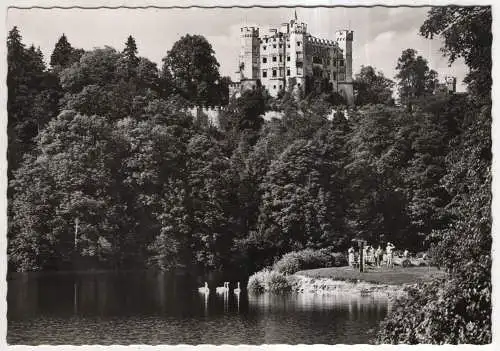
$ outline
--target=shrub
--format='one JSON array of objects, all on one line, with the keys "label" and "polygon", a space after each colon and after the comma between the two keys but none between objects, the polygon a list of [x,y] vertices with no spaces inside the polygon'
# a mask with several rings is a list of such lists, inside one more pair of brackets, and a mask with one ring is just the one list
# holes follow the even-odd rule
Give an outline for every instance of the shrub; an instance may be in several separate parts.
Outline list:
[{"label": "shrub", "polygon": [[336,252],[332,253],[325,249],[316,250],[308,249],[298,251],[293,251],[286,254],[274,264],[273,269],[284,274],[291,274],[304,269],[308,269],[328,267],[335,267],[347,265],[346,257],[341,253]]},{"label": "shrub", "polygon": [[281,273],[274,271],[266,270],[262,270],[250,276],[247,286],[247,290],[252,293],[261,293],[265,292],[280,293],[289,292],[292,288],[293,282]]},{"label": "shrub", "polygon": [[348,264],[346,255],[340,252],[334,252],[330,254],[332,259],[330,266],[335,267],[340,267],[345,266]]},{"label": "shrub", "polygon": [[281,293],[288,292],[290,291],[292,286],[288,280],[287,277],[280,273],[272,270],[268,276],[267,287],[267,291],[274,293]]},{"label": "shrub", "polygon": [[292,274],[300,270],[301,268],[301,259],[298,253],[294,251],[284,255],[282,258],[275,263],[273,268],[277,271],[286,274]]},{"label": "shrub", "polygon": [[379,326],[377,339],[378,343],[407,344],[427,343],[440,344],[457,344],[461,343],[474,344],[484,344],[491,343],[491,269],[489,262],[480,262],[478,263],[471,263],[452,275],[448,275],[445,279],[439,279],[426,283],[422,283],[415,287],[407,288],[408,296],[404,297],[396,302],[393,310]]},{"label": "shrub", "polygon": [[262,270],[250,276],[248,281],[247,288],[248,291],[254,293],[261,293],[265,291],[265,287],[264,283],[267,279],[267,275],[269,274],[269,270]]}]

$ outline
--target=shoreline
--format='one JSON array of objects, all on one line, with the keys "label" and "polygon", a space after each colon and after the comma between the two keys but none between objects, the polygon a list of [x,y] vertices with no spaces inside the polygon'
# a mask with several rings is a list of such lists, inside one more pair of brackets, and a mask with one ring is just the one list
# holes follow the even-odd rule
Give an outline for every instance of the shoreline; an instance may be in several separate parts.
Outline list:
[{"label": "shoreline", "polygon": [[321,295],[332,295],[342,293],[355,294],[363,296],[374,296],[394,298],[402,297],[406,295],[406,288],[415,285],[415,283],[395,284],[385,284],[369,282],[361,280],[355,281],[338,280],[331,278],[319,278],[311,277],[301,274],[294,274],[287,277],[291,280],[292,289],[292,292],[299,293],[311,293]]},{"label": "shoreline", "polygon": [[320,295],[349,294],[372,296],[398,297],[407,295],[407,288],[414,286],[421,282],[429,281],[437,277],[444,277],[444,272],[432,267],[413,267],[409,268],[397,267],[389,269],[379,268],[362,273],[347,266],[342,267],[336,267],[322,268],[298,271],[293,274],[286,275],[275,270],[262,270],[249,277],[248,291],[260,292],[283,293],[289,292],[300,293],[311,293]]}]

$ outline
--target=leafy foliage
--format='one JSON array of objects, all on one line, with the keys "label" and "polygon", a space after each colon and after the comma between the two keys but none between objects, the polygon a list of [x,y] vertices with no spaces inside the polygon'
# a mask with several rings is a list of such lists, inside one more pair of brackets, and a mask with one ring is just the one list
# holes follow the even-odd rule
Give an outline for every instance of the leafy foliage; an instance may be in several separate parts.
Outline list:
[{"label": "leafy foliage", "polygon": [[251,293],[256,294],[266,292],[277,293],[277,294],[289,292],[292,288],[292,285],[288,278],[281,273],[271,270],[262,270],[250,276],[247,286],[247,290]]},{"label": "leafy foliage", "polygon": [[396,67],[397,73],[396,77],[399,81],[398,86],[399,97],[403,103],[411,107],[413,101],[418,98],[431,95],[434,91],[437,81],[437,72],[428,68],[427,60],[421,56],[417,56],[417,51],[413,49],[407,49],[402,52]]},{"label": "leafy foliage", "polygon": [[392,89],[394,85],[393,81],[385,77],[382,72],[376,72],[372,66],[362,66],[360,72],[355,77],[353,84],[355,95],[355,104],[359,106],[370,104],[387,104],[392,102]]},{"label": "leafy foliage", "polygon": [[[492,338],[491,321],[491,240],[491,103],[490,99],[491,83],[491,9],[476,7],[462,8],[450,7],[432,9],[420,31],[425,35],[442,34],[446,40],[443,50],[452,63],[458,56],[463,56],[471,70],[467,80],[472,94],[468,100],[461,102],[462,111],[433,109],[439,115],[444,114],[446,123],[453,132],[448,137],[450,150],[444,157],[446,170],[439,180],[439,184],[451,197],[443,211],[446,225],[438,227],[427,238],[434,243],[432,249],[435,264],[445,267],[448,273],[445,279],[412,289],[408,298],[401,301],[380,327],[378,341],[384,343],[449,343],[454,344],[461,343],[480,344],[491,343]],[[452,111],[456,114],[453,118],[448,114]],[[481,57],[471,57],[480,52]]]},{"label": "leafy foliage", "polygon": [[438,7],[432,8],[429,12],[426,20],[422,25],[420,29],[420,34],[431,39],[435,34],[441,36],[444,40],[444,45],[441,49],[444,55],[448,57],[450,64],[459,58],[463,58],[470,70],[465,80],[474,96],[476,96],[487,103],[490,98],[491,84],[492,80],[491,76],[492,58],[491,52],[492,36],[492,20],[491,7],[487,6],[457,7],[452,6],[448,7]]},{"label": "leafy foliage", "polygon": [[298,271],[308,269],[328,267],[334,267],[343,266],[347,264],[346,258],[340,253],[333,253],[326,249],[315,250],[309,249],[298,251],[293,251],[286,254],[272,266],[274,270],[284,274],[292,274]]},{"label": "leafy foliage", "polygon": [[163,74],[173,87],[175,92],[197,105],[206,105],[211,106],[220,104],[218,91],[220,83],[219,64],[216,59],[211,45],[204,37],[197,35],[191,35],[187,34],[177,41],[172,48],[163,59]]}]

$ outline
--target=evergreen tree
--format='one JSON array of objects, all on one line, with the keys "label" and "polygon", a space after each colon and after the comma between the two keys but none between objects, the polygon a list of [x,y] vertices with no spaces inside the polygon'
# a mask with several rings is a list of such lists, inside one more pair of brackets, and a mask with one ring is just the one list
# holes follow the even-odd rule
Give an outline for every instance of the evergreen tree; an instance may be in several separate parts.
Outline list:
[{"label": "evergreen tree", "polygon": [[139,62],[139,59],[137,55],[138,51],[136,43],[134,38],[130,35],[127,39],[123,53],[125,56],[130,67],[131,68],[136,68]]},{"label": "evergreen tree", "polygon": [[8,70],[7,75],[8,97],[7,105],[8,117],[8,160],[9,176],[22,160],[23,154],[31,150],[34,144],[34,138],[52,112],[44,109],[42,115],[37,113],[40,109],[39,101],[42,95],[46,93],[48,81],[51,77],[46,70],[41,51],[32,45],[27,50],[22,42],[22,37],[15,26],[9,33],[7,40],[7,56]]},{"label": "evergreen tree", "polygon": [[51,66],[56,69],[69,67],[75,60],[75,50],[68,41],[64,33],[59,39],[56,44],[54,49],[51,55],[50,62]]}]

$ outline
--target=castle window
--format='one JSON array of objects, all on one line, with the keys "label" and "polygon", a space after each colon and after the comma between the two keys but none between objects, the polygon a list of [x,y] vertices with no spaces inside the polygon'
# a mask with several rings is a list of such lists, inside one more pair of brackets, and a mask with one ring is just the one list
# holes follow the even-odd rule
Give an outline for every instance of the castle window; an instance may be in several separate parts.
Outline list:
[{"label": "castle window", "polygon": [[274,68],[272,71],[272,76],[275,77],[277,76],[277,72]]},{"label": "castle window", "polygon": [[289,45],[288,43],[287,48],[290,48],[290,44]]},{"label": "castle window", "polygon": [[290,69],[287,69],[287,76],[291,76],[289,75],[291,74]]},{"label": "castle window", "polygon": [[290,61],[290,56],[287,56],[287,61]]},{"label": "castle window", "polygon": [[282,62],[282,55],[279,55],[279,62]]},{"label": "castle window", "polygon": [[263,57],[262,61],[263,63],[267,63],[267,58],[265,57]]},{"label": "castle window", "polygon": [[264,44],[263,49],[264,50],[266,50],[266,46]]},{"label": "castle window", "polygon": [[284,46],[281,44],[279,44],[279,48],[282,48]]},{"label": "castle window", "polygon": [[268,39],[266,37],[265,42],[268,43]]},{"label": "castle window", "polygon": [[277,57],[275,56],[273,56],[272,59],[273,62],[276,62],[277,61]]},{"label": "castle window", "polygon": [[335,71],[333,74],[333,80],[336,81],[337,81],[337,74]]},{"label": "castle window", "polygon": [[281,90],[282,89],[282,85],[279,85],[279,89]]},{"label": "castle window", "polygon": [[265,78],[267,77],[267,70],[263,70],[262,73],[262,77]]},{"label": "castle window", "polygon": [[299,88],[301,85],[300,83],[297,84]]},{"label": "castle window", "polygon": [[344,66],[344,60],[340,60],[339,63],[341,67]]},{"label": "castle window", "polygon": [[299,40],[297,43],[297,46],[300,46],[301,44],[301,42]]},{"label": "castle window", "polygon": [[276,48],[276,44],[273,44],[273,48]]},{"label": "castle window", "polygon": [[273,85],[273,89],[276,89],[276,85]]},{"label": "castle window", "polygon": [[302,75],[303,73],[303,67],[297,67],[297,75]]}]

